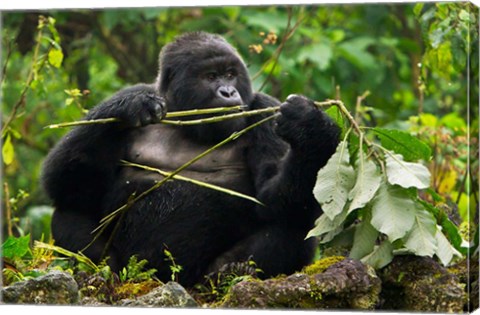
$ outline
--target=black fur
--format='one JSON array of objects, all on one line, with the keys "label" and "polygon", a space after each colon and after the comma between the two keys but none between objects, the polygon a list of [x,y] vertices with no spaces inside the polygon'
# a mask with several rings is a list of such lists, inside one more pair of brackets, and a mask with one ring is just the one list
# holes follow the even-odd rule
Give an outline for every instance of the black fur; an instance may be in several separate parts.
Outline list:
[{"label": "black fur", "polygon": [[[168,249],[182,269],[178,280],[187,287],[201,281],[206,273],[213,272],[226,263],[253,259],[266,277],[298,270],[312,260],[315,244],[312,239],[303,240],[321,211],[312,194],[317,172],[334,152],[339,140],[339,128],[304,96],[292,96],[282,103],[264,94],[253,93],[245,65],[234,49],[222,37],[205,33],[192,33],[180,37],[163,49],[160,58],[160,73],[156,83],[138,85],[122,90],[90,111],[86,119],[117,117],[122,122],[109,124],[79,126],[62,139],[46,158],[43,171],[43,183],[56,208],[53,218],[52,229],[56,244],[73,251],[82,250],[92,239],[92,231],[103,217],[126,203],[133,194],[139,195],[163,177],[153,172],[122,166],[119,161],[125,160],[171,171],[231,134],[262,118],[260,117],[187,127],[158,124],[167,111],[246,104],[250,110],[280,105],[280,117],[260,126],[195,163],[179,175],[212,183],[257,197],[265,206],[179,180],[170,181],[135,203],[125,213],[108,249],[109,262],[114,269],[125,265],[132,254],[148,260],[151,267],[157,268],[159,279],[168,280],[171,274],[163,249]],[[83,253],[98,261],[110,237],[115,222]]]}]

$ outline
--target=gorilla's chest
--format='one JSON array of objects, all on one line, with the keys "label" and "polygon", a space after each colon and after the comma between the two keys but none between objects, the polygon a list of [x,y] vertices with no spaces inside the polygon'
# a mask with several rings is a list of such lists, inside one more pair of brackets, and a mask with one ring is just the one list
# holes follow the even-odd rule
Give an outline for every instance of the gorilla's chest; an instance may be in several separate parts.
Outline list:
[{"label": "gorilla's chest", "polygon": [[[157,124],[135,130],[130,135],[130,145],[124,158],[128,161],[158,169],[167,172],[172,172],[209,149],[212,145],[197,143],[186,137],[175,127]],[[241,191],[251,190],[244,186],[250,186],[250,175],[246,163],[245,154],[247,145],[246,140],[240,138],[209,153],[178,174],[189,178],[202,181]],[[126,176],[139,176],[143,179],[155,179],[162,178],[157,172],[131,169]]]}]

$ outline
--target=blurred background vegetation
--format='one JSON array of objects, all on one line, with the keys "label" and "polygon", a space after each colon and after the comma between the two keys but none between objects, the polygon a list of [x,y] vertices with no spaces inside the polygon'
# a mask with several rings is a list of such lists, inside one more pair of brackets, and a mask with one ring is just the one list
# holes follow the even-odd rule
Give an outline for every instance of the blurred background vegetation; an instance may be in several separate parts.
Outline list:
[{"label": "blurred background vegetation", "polygon": [[300,6],[177,8],[161,8],[3,12],[1,73],[2,105],[2,176],[3,236],[32,233],[34,239],[49,238],[49,221],[52,209],[40,185],[41,164],[48,151],[68,129],[44,129],[49,124],[79,120],[87,110],[123,87],[140,82],[152,82],[157,75],[159,50],[180,33],[199,30],[219,33],[235,46],[243,57],[253,79],[254,88],[283,100],[291,93],[303,94],[317,101],[340,98],[365,126],[379,126],[404,130],[412,133],[430,145],[433,153],[432,161],[426,161],[432,174],[432,186],[457,216],[456,222],[460,224],[474,218],[478,204],[478,9],[466,2],[416,4],[375,4]]}]

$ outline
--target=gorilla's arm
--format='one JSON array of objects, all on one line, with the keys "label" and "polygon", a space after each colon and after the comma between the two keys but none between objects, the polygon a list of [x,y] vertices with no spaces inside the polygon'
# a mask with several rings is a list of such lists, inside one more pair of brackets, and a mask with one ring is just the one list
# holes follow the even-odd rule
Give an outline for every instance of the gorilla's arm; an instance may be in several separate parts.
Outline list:
[{"label": "gorilla's arm", "polygon": [[319,207],[313,197],[312,191],[316,180],[318,170],[325,165],[334,152],[339,142],[340,128],[321,110],[316,108],[312,101],[300,96],[291,96],[280,107],[281,116],[277,120],[277,134],[290,144],[290,148],[281,162],[277,173],[262,186],[258,194],[257,198],[269,206],[275,219],[285,220],[288,225],[298,225],[299,229],[311,228],[312,220],[318,217],[320,213],[315,211],[302,211],[302,209],[314,209]]},{"label": "gorilla's arm", "polygon": [[113,117],[119,119],[118,123],[87,125],[77,127],[61,140],[49,154],[45,160],[42,181],[47,193],[55,202],[56,208],[61,211],[78,212],[100,212],[100,203],[108,187],[112,181],[120,159],[125,149],[125,136],[131,128],[159,121],[165,113],[163,100],[155,92],[154,85],[140,84],[120,91],[111,98],[92,109],[85,118],[87,120]]},{"label": "gorilla's arm", "polygon": [[[258,199],[267,205],[267,209],[258,209],[259,215],[269,221],[283,221],[289,225],[300,225],[297,227],[305,229],[305,223],[310,227],[313,215],[315,220],[319,213],[300,212],[300,209],[312,209],[312,204],[315,204],[312,192],[319,169],[324,166],[335,151],[339,141],[340,129],[322,110],[316,108],[312,101],[302,96],[291,96],[280,107],[281,114],[273,125],[260,126],[254,136],[254,147],[250,153],[250,163],[254,176]],[[278,106],[278,101],[263,95],[255,97],[254,107]]]},{"label": "gorilla's arm", "polygon": [[[262,223],[258,232],[235,246],[232,250],[225,255],[225,260],[234,260],[247,259],[250,254],[266,277],[280,273],[294,272],[311,261],[314,250],[315,242],[312,238],[305,240],[306,233],[313,227],[313,222],[321,213],[321,208],[314,198],[312,191],[315,183],[318,170],[327,163],[339,143],[340,129],[324,112],[316,108],[311,100],[299,96],[293,96],[280,106],[281,115],[274,124],[261,126],[255,129],[253,147],[249,153],[249,163],[254,176],[257,193],[256,197],[266,205],[256,207],[256,213]],[[278,101],[262,95],[257,95],[253,104],[257,107],[278,105]]]}]

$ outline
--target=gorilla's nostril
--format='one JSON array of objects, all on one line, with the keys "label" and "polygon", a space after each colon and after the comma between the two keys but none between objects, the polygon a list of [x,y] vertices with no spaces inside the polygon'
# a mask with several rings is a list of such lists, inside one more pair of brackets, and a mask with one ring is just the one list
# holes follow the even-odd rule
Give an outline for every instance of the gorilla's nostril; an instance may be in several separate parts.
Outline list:
[{"label": "gorilla's nostril", "polygon": [[236,89],[234,87],[224,86],[222,87],[220,87],[217,91],[217,95],[222,98],[225,99],[230,99],[238,97],[238,93]]}]

